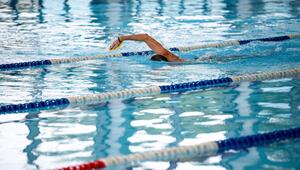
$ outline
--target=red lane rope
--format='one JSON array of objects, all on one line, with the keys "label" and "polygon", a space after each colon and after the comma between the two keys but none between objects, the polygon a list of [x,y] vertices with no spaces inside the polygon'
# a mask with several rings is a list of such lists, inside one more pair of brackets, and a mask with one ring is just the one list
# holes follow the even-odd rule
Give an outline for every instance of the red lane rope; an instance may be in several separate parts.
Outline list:
[{"label": "red lane rope", "polygon": [[100,160],[95,160],[97,161],[85,163],[80,165],[71,166],[67,167],[64,167],[56,170],[86,170],[101,169],[107,167],[105,163],[106,162],[104,162]]}]

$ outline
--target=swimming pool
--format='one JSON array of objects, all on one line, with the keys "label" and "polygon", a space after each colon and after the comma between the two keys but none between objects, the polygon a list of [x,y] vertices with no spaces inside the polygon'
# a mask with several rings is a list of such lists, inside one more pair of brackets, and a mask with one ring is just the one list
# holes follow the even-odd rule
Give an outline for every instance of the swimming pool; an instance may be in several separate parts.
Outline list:
[{"label": "swimming pool", "polygon": [[[133,99],[117,100],[95,105],[62,108],[1,115],[0,134],[1,151],[0,160],[1,169],[50,169],[94,160],[109,156],[120,155],[176,146],[188,145],[269,131],[296,127],[299,123],[300,103],[300,80],[287,78],[275,80],[258,82],[245,82],[236,87],[200,92],[142,97]],[[0,1],[0,49],[1,63],[5,63],[77,56],[92,56],[107,52],[106,48],[117,35],[146,32],[159,40],[167,47],[183,46],[237,39],[257,38],[299,33],[300,23],[299,15],[300,5],[298,1],[253,0],[227,1],[186,1],[182,0],[166,1],[102,1],[86,1],[80,0],[59,2],[47,0],[41,1]],[[182,57],[191,58],[212,54],[222,58],[228,56],[247,56],[242,59],[238,57],[228,60],[203,64],[173,65],[148,61],[150,56],[137,56],[94,60],[49,66],[41,68],[0,72],[0,105],[22,103],[52,98],[91,94],[130,88],[203,80],[235,75],[295,68],[300,64],[299,51],[300,39],[281,42],[272,42],[268,43],[256,42],[247,45],[213,49],[205,49],[184,53],[177,53]],[[286,142],[237,152],[232,152],[203,159],[197,158],[183,162],[146,162],[130,168],[138,169],[299,169],[299,140],[291,140]],[[148,49],[143,43],[125,42],[121,51],[139,51]]]}]

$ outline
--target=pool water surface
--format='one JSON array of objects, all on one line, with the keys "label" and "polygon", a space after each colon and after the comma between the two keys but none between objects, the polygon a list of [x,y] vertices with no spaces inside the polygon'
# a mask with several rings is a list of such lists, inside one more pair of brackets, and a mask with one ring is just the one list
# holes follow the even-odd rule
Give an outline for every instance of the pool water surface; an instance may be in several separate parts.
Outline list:
[{"label": "pool water surface", "polygon": [[[189,92],[168,94],[117,100],[97,104],[45,110],[34,110],[29,112],[0,115],[0,169],[51,169],[91,161],[109,156],[122,155],[177,146],[189,145],[241,136],[297,127],[300,120],[300,80],[296,78],[286,78],[273,80],[252,82],[244,82],[236,86],[201,92]],[[148,33],[167,47],[187,46],[238,39],[252,39],[300,33],[300,2],[296,0],[279,1],[275,0],[178,0],[168,1],[164,0],[150,1],[131,0],[125,1],[84,0],[64,1],[38,0],[29,1],[7,0],[0,0],[0,64],[56,58],[90,56],[108,53],[107,47],[119,35],[138,33]],[[216,56],[218,60],[200,64],[170,65],[166,63],[149,61],[150,56],[137,56],[110,58],[55,65],[29,69],[6,71],[0,71],[0,105],[13,104],[79,95],[93,94],[132,88],[196,81],[252,73],[257,73],[289,69],[299,67],[300,61],[300,38],[279,42],[255,42],[240,46],[195,50],[187,52],[175,52],[179,56],[188,59],[210,55]],[[194,158],[184,161],[144,162],[127,169],[198,169],[300,169],[299,140],[290,140],[261,147],[254,147],[247,150],[236,151],[205,158]],[[122,47],[115,52],[150,50],[145,44],[136,42],[124,42]]]}]

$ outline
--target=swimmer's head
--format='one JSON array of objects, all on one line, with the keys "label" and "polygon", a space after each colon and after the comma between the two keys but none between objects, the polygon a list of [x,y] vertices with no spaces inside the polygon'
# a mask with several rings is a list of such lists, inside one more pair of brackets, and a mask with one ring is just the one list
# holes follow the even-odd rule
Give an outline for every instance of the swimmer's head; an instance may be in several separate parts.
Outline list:
[{"label": "swimmer's head", "polygon": [[151,58],[152,61],[167,61],[168,63],[168,59],[165,57],[161,55],[157,54],[155,56],[154,54]]}]

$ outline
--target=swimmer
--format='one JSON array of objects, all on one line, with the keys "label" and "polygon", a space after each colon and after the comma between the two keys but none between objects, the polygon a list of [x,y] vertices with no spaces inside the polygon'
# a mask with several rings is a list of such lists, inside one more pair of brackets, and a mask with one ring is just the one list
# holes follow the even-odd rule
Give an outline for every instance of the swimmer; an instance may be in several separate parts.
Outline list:
[{"label": "swimmer", "polygon": [[146,43],[156,54],[151,57],[151,60],[156,61],[178,62],[185,62],[186,60],[179,57],[167,49],[162,46],[159,42],[152,37],[147,34],[136,34],[134,35],[127,35],[118,37],[117,40],[114,41],[109,48],[111,50],[117,49],[121,44],[124,41],[130,40],[135,41],[142,41]]},{"label": "swimmer", "polygon": [[221,63],[240,59],[247,58],[247,56],[240,56],[236,55],[232,56],[228,56],[218,57],[214,55],[210,54],[206,54],[201,57],[197,57],[193,60],[189,60],[183,59],[173,53],[167,49],[162,46],[159,42],[149,35],[147,34],[135,34],[133,35],[128,35],[120,36],[111,44],[109,48],[110,50],[114,50],[120,47],[123,42],[128,40],[137,41],[142,41],[146,43],[156,54],[151,57],[152,62],[153,61],[157,61],[178,62],[183,62],[187,64],[191,63],[195,63],[216,62],[221,62]]}]

